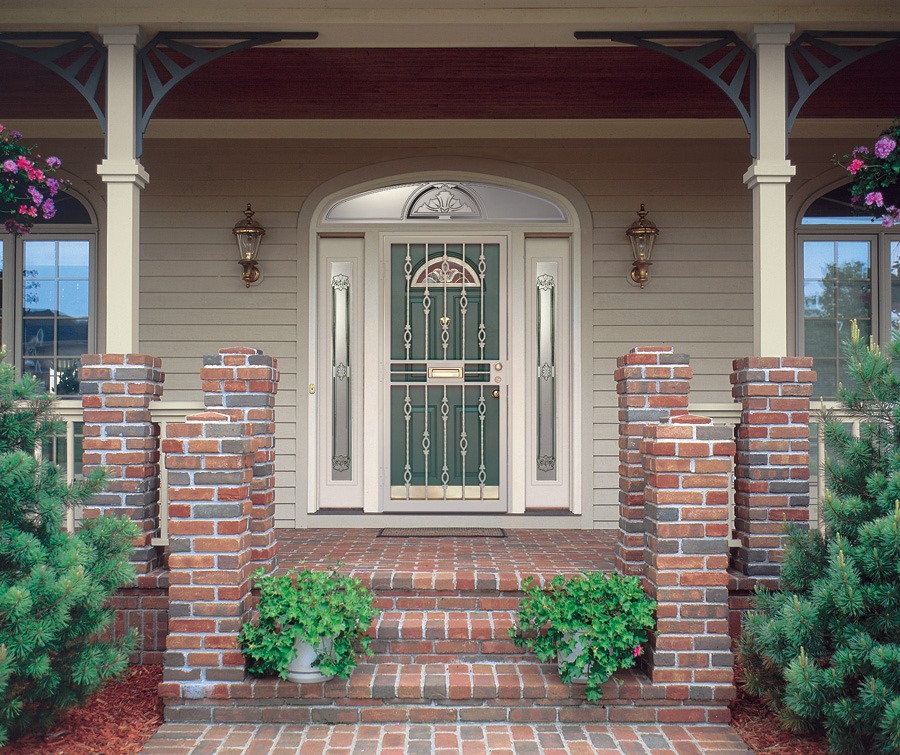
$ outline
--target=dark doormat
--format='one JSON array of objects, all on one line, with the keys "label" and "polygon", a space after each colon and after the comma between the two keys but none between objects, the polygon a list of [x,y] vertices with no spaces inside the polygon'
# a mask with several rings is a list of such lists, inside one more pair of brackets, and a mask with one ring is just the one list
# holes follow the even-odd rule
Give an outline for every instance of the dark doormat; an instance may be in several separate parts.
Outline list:
[{"label": "dark doormat", "polygon": [[386,527],[379,530],[378,537],[396,538],[463,537],[473,538],[477,537],[492,538],[502,538],[506,536],[503,528],[451,527],[426,527],[414,528]]}]

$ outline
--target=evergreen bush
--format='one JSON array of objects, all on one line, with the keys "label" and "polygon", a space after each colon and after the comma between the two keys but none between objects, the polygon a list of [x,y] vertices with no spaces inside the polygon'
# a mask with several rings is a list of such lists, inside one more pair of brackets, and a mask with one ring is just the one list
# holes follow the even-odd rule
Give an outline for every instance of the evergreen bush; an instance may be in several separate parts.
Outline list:
[{"label": "evergreen bush", "polygon": [[16,380],[13,366],[0,363],[0,744],[19,733],[45,729],[66,709],[83,701],[106,680],[119,675],[126,667],[134,636],[118,641],[101,641],[98,634],[110,625],[113,613],[108,600],[118,587],[134,579],[134,570],[127,561],[138,527],[128,519],[102,517],[84,521],[77,534],[69,535],[64,528],[67,507],[84,503],[102,487],[103,477],[99,471],[67,487],[53,463],[35,461],[34,449],[62,431],[62,425],[51,418],[52,400],[30,376]]},{"label": "evergreen bush", "polygon": [[829,454],[826,466],[828,489],[823,498],[825,530],[824,534],[790,526],[779,591],[756,590],[752,611],[745,615],[740,650],[747,691],[766,700],[789,730],[800,733],[825,730],[833,753],[900,753],[900,373],[900,332],[895,333],[886,353],[873,344],[866,347],[854,322],[845,351],[848,362],[848,385],[839,388],[843,408],[861,422],[858,440],[844,423],[825,417],[825,435]]}]

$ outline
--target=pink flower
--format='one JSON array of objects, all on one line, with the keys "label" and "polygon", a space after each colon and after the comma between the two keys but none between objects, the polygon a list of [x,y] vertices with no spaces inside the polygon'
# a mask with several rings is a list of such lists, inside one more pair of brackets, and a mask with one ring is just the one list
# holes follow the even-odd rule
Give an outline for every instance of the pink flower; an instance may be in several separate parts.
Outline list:
[{"label": "pink flower", "polygon": [[876,156],[883,159],[887,157],[896,147],[896,141],[888,136],[883,136],[875,143],[874,151]]},{"label": "pink flower", "polygon": [[5,129],[6,128],[2,125],[4,124],[0,124],[0,133],[2,133]]},{"label": "pink flower", "polygon": [[17,160],[17,167],[27,170],[33,168],[33,163],[29,160],[23,155],[20,155]]},{"label": "pink flower", "polygon": [[33,181],[40,182],[45,179],[45,174],[40,170],[32,167],[26,170],[28,178]]},{"label": "pink flower", "polygon": [[872,206],[873,204],[879,207],[883,207],[884,202],[883,198],[883,194],[880,192],[868,192],[865,197],[865,204],[868,206]]},{"label": "pink flower", "polygon": [[4,172],[9,172],[14,173],[18,171],[18,166],[13,160],[9,159],[3,162],[2,167]]},{"label": "pink flower", "polygon": [[45,220],[51,219],[55,216],[56,212],[55,204],[52,199],[47,199],[43,202],[42,209],[42,215]]},{"label": "pink flower", "polygon": [[46,159],[46,163],[49,168],[56,168],[61,165],[61,161],[58,157],[52,156]]},{"label": "pink flower", "polygon": [[40,205],[44,199],[43,195],[33,186],[29,186],[27,191],[30,196],[32,200],[36,205]]},{"label": "pink flower", "polygon": [[854,175],[862,168],[866,167],[864,162],[859,159],[852,160],[847,169],[850,174]]},{"label": "pink flower", "polygon": [[637,658],[639,656],[642,654],[642,647],[639,645],[634,648],[633,653],[633,657]]}]

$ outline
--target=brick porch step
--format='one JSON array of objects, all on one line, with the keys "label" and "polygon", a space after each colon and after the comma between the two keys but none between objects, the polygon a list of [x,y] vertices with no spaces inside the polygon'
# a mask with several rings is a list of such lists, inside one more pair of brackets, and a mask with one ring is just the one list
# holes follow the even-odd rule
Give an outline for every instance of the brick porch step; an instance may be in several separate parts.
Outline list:
[{"label": "brick porch step", "polygon": [[583,685],[564,685],[554,666],[523,660],[513,663],[476,663],[422,664],[369,663],[358,666],[349,680],[335,679],[328,682],[300,685],[276,679],[254,679],[239,683],[221,685],[220,698],[200,700],[184,699],[167,707],[168,722],[259,723],[468,722],[645,722],[684,721],[686,716],[698,721],[708,721],[706,705],[700,702],[696,711],[687,711],[682,700],[666,699],[665,689],[632,672],[621,673],[604,685],[602,702],[592,704],[585,699]]},{"label": "brick porch step", "polygon": [[522,657],[526,651],[515,646],[507,633],[514,624],[514,611],[403,611],[389,610],[380,614],[376,625],[369,633],[374,637],[372,649],[377,659],[397,663],[425,663],[484,660]]}]

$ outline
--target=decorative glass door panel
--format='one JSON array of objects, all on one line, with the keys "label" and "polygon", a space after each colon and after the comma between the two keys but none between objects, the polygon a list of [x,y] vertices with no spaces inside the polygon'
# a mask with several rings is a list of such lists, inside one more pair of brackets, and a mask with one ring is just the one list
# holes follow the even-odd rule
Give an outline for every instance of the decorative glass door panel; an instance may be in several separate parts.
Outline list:
[{"label": "decorative glass door panel", "polygon": [[393,243],[390,247],[390,496],[392,500],[420,501],[435,500],[498,501],[501,497],[503,433],[507,376],[502,373],[504,348],[503,315],[504,260],[499,243],[428,243]]}]

